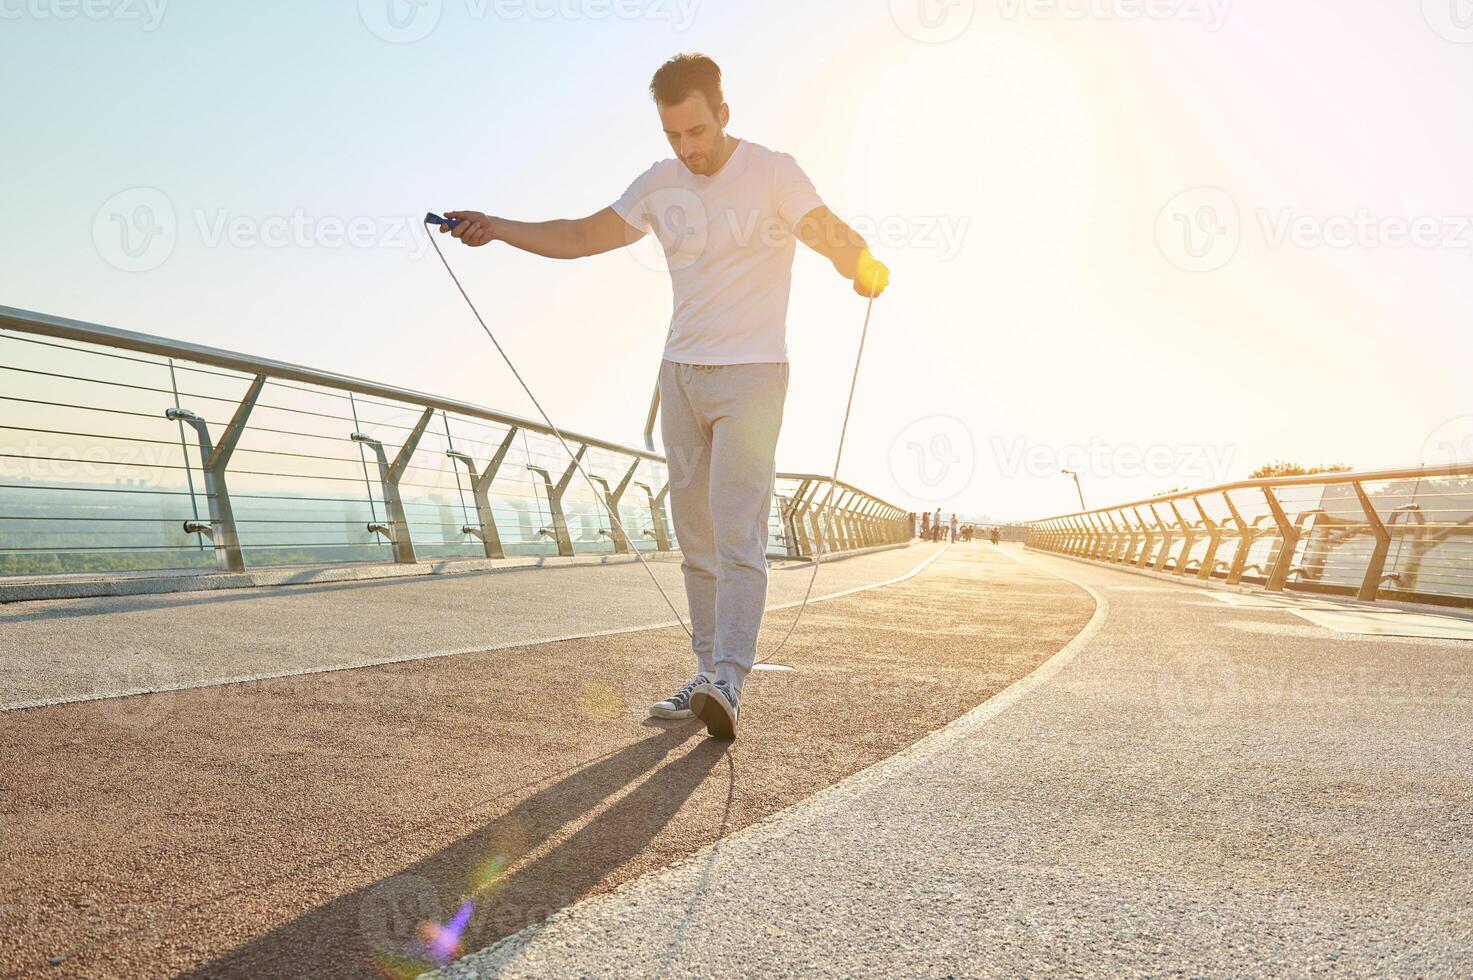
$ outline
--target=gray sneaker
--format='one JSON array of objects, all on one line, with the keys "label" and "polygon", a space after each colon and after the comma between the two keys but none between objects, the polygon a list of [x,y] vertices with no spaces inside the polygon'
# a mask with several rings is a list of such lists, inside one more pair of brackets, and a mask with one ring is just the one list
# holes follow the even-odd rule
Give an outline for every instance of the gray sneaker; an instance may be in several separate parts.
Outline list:
[{"label": "gray sneaker", "polygon": [[671,696],[652,705],[649,710],[650,716],[655,718],[678,720],[694,717],[690,704],[692,691],[709,681],[705,674],[698,674],[687,682],[681,689]]},{"label": "gray sneaker", "polygon": [[730,685],[723,681],[702,683],[691,692],[690,707],[693,713],[707,725],[708,733],[714,738],[730,740],[734,739],[739,712],[739,698]]}]

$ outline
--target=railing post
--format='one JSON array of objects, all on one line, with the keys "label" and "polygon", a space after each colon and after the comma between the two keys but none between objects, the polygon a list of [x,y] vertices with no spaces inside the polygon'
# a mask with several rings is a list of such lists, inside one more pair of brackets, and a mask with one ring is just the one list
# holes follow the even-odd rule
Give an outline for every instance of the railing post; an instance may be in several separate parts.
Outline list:
[{"label": "railing post", "polygon": [[1373,602],[1377,599],[1391,541],[1390,531],[1379,516],[1360,482],[1356,481],[1352,485],[1371,531],[1375,538],[1375,543],[1372,555],[1368,562],[1365,576],[1358,592],[1358,599],[1362,601]]},{"label": "railing post", "polygon": [[1249,524],[1244,520],[1228,492],[1224,491],[1223,496],[1237,532],[1238,542],[1233,561],[1226,579],[1226,584],[1233,585],[1239,584],[1246,568],[1247,560],[1253,543],[1257,536],[1257,526]]},{"label": "railing post", "polygon": [[668,493],[669,488],[668,484],[656,494],[649,484],[641,483],[634,484],[644,490],[647,496],[651,513],[653,537],[656,543],[656,550],[663,552],[672,550],[664,515],[663,501]]},{"label": "railing post", "polygon": [[1116,519],[1116,511],[1110,511],[1108,516],[1112,529],[1112,539],[1106,558],[1110,563],[1120,563],[1123,559],[1123,552],[1131,537],[1128,531],[1128,522],[1124,525]]},{"label": "railing post", "polygon": [[587,443],[579,447],[567,469],[555,484],[545,468],[529,464],[527,469],[540,475],[543,479],[547,493],[549,508],[554,525],[552,529],[543,528],[539,533],[552,533],[560,556],[571,557],[574,551],[562,503],[562,497],[588,448]]},{"label": "railing post", "polygon": [[424,433],[433,417],[435,409],[426,407],[392,463],[388,461],[381,441],[360,432],[353,432],[350,439],[368,446],[374,451],[379,467],[382,490],[388,518],[387,524],[369,524],[368,530],[387,536],[392,545],[395,563],[412,564],[417,560],[399,488],[400,481]]},{"label": "railing post", "polygon": [[909,526],[909,517],[907,513],[886,505],[881,512],[881,516],[883,532],[886,543],[900,543],[909,541],[912,536]]},{"label": "railing post", "polygon": [[801,494],[806,491],[807,481],[802,481],[793,493],[786,496],[776,494],[781,524],[783,532],[784,550],[789,558],[799,557],[798,533],[795,519],[796,503]]},{"label": "railing post", "polygon": [[1197,575],[1198,580],[1206,581],[1210,580],[1222,538],[1222,527],[1208,515],[1199,497],[1193,496],[1193,502],[1202,518],[1203,524],[1208,533],[1208,544]]},{"label": "railing post", "polygon": [[862,498],[859,506],[856,511],[856,522],[860,547],[871,547],[875,543],[871,532],[870,515],[874,502],[866,498]]},{"label": "railing post", "polygon": [[1267,591],[1283,591],[1299,541],[1299,531],[1288,518],[1280,503],[1270,487],[1266,485],[1261,488],[1278,529],[1279,537],[1279,549],[1265,587]]},{"label": "railing post", "polygon": [[1102,514],[1095,513],[1090,515],[1095,528],[1092,538],[1089,557],[1093,560],[1101,560],[1108,540],[1108,528]]},{"label": "railing post", "polygon": [[1092,514],[1081,514],[1079,518],[1082,530],[1082,537],[1080,545],[1080,556],[1087,559],[1093,558],[1093,554],[1096,536],[1096,531]]},{"label": "railing post", "polygon": [[821,521],[824,531],[821,537],[821,546],[826,545],[824,553],[844,551],[842,531],[837,519],[837,505],[839,488],[826,481],[825,485],[824,502],[820,503],[816,518]]},{"label": "railing post", "polygon": [[1184,544],[1178,555],[1175,571],[1177,575],[1184,576],[1191,551],[1196,539],[1193,525],[1190,525],[1185,521],[1174,499],[1168,503],[1184,536]]},{"label": "railing post", "polygon": [[866,545],[871,547],[886,543],[883,534],[881,524],[881,515],[885,508],[877,501],[871,500],[865,505],[864,526]]},{"label": "railing post", "polygon": [[212,540],[218,571],[244,571],[245,565],[226,477],[229,462],[266,380],[266,375],[257,374],[237,407],[218,444],[212,444],[207,422],[190,411],[182,408],[170,408],[164,413],[167,419],[189,424],[197,433],[210,518],[209,522],[185,521],[184,526],[185,533],[202,533]]},{"label": "railing post", "polygon": [[1141,515],[1138,507],[1132,507],[1144,536],[1144,541],[1140,551],[1134,563],[1136,567],[1145,568],[1149,557],[1153,552],[1152,544],[1154,539],[1152,529]]},{"label": "railing post", "polygon": [[805,480],[794,497],[793,508],[793,519],[797,534],[798,547],[797,556],[813,556],[816,545],[816,537],[814,533],[817,529],[811,514],[811,509],[816,497],[818,485],[815,481]]},{"label": "railing post", "polygon": [[489,491],[519,429],[512,425],[484,471],[478,473],[474,460],[468,455],[455,451],[446,452],[448,456],[463,463],[468,471],[477,512],[479,527],[462,526],[462,532],[482,539],[486,557],[496,559],[505,558],[504,549],[495,520],[489,497]]},{"label": "railing post", "polygon": [[850,518],[849,503],[853,496],[853,492],[839,487],[838,494],[833,504],[834,518],[841,544],[841,550],[850,550],[854,548],[853,528]]},{"label": "railing post", "polygon": [[609,533],[617,554],[628,554],[633,546],[619,512],[620,502],[638,468],[640,460],[636,459],[631,467],[617,485],[611,491],[608,479],[596,476],[590,477],[604,487],[604,503],[611,522]]},{"label": "railing post", "polygon": [[1157,527],[1162,533],[1162,542],[1157,554],[1153,570],[1164,571],[1166,560],[1170,555],[1172,536],[1172,531],[1161,518],[1160,513],[1156,511],[1154,503],[1148,506],[1152,516],[1156,519]]}]

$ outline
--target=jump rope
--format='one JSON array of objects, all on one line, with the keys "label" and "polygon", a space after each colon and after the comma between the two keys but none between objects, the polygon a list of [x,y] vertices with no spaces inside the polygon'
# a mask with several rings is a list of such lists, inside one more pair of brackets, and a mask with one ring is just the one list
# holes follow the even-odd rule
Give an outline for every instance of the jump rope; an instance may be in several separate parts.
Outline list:
[{"label": "jump rope", "polygon": [[[423,221],[426,234],[442,264],[477,321],[547,426],[598,499],[600,491],[559,429],[552,421],[478,310],[439,247],[431,224],[453,229],[461,219],[449,219],[429,212]],[[831,478],[820,514],[827,514],[835,491],[875,296],[871,295],[868,299]],[[827,544],[826,521],[821,517],[816,522],[820,544],[812,560],[812,571],[797,613],[783,638],[769,654],[754,661],[754,665],[767,662],[780,653],[793,634],[808,605]],[[611,522],[641,565],[688,637],[694,639],[692,630],[659,580],[652,567],[625,529],[615,508],[606,506]]]}]

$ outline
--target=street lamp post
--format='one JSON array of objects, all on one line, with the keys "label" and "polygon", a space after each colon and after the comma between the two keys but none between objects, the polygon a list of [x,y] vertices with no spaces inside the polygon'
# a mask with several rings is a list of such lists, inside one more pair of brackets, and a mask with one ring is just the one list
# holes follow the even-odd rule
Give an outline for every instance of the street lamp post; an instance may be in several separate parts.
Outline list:
[{"label": "street lamp post", "polygon": [[1088,510],[1083,497],[1079,476],[1077,472],[1067,469],[1061,469],[1061,474],[1069,476],[1073,479],[1079,499],[1081,512]]}]

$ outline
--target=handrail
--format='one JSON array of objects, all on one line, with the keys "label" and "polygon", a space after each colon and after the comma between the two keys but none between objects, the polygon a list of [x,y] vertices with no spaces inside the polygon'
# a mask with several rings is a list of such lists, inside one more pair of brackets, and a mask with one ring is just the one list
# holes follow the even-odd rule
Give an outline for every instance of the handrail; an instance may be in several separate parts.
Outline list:
[{"label": "handrail", "polygon": [[[367,530],[393,545],[396,562],[416,562],[410,523],[427,524],[423,515],[412,521],[401,499],[400,483],[435,412],[450,415],[507,427],[499,449],[482,470],[477,460],[451,446],[445,454],[466,467],[476,505],[476,524],[451,522],[463,534],[480,540],[488,558],[504,555],[488,494],[514,434],[554,435],[549,424],[467,402],[277,360],[0,305],[0,330],[82,343],[89,346],[144,354],[237,373],[253,379],[216,451],[207,422],[176,404],[160,417],[187,422],[198,430],[210,519],[201,521],[192,481],[187,495],[196,512],[182,524],[185,534],[213,539],[218,568],[235,571],[245,568],[242,546],[226,483],[230,451],[245,426],[264,383],[287,381],[345,394],[416,406],[420,419],[391,462],[383,445],[367,433],[355,430],[351,438],[371,448],[378,464],[386,522],[374,516],[371,488]],[[849,550],[869,543],[894,544],[911,538],[910,515],[903,509],[848,483],[813,474],[778,472],[775,478],[813,488],[811,497],[791,508],[792,535],[780,515],[777,536],[785,553],[796,558],[812,555],[816,521],[845,523],[837,544],[826,542],[823,550]],[[629,484],[642,460],[668,468],[666,457],[650,448],[642,449],[563,429],[565,443],[578,447],[579,458],[590,448],[616,453],[635,462],[619,487]],[[666,490],[648,486],[651,532],[658,546],[670,546],[663,524]],[[561,499],[572,469],[559,481],[547,480],[548,505],[555,524],[562,526]],[[820,487],[832,485],[845,499],[822,506]],[[564,527],[557,540],[559,555],[572,555],[573,543]],[[305,542],[301,548],[336,546],[337,542]],[[604,495],[594,494],[607,503],[610,483],[603,481]],[[364,460],[364,482],[369,481],[368,460]],[[37,516],[38,521],[66,518]],[[250,523],[269,523],[258,516]],[[286,477],[290,474],[248,474]]]},{"label": "handrail", "polygon": [[[288,363],[234,352],[0,305],[0,328],[183,359],[220,368],[327,387],[387,400],[406,402],[551,435],[551,430],[543,423],[474,404]],[[570,443],[580,443],[653,461],[665,462],[663,455],[566,430],[560,430]]]},{"label": "handrail", "polygon": [[[1375,602],[1383,591],[1419,600],[1473,606],[1473,519],[1465,516],[1473,501],[1473,486],[1438,481],[1473,476],[1473,459],[1437,465],[1257,478],[1025,522],[1027,546],[1088,559],[1165,571],[1172,566],[1179,577],[1196,563],[1200,580],[1210,579],[1226,563],[1225,583],[1238,586],[1247,572],[1256,569],[1268,591],[1282,591],[1288,586],[1351,594],[1363,601]],[[1436,539],[1423,530],[1397,524],[1398,516],[1414,508],[1423,522],[1421,495],[1427,495],[1449,525]],[[1246,522],[1231,493],[1256,490],[1267,510]],[[1183,519],[1177,503],[1189,499],[1201,514],[1208,531],[1205,537]],[[1336,549],[1370,538],[1368,554],[1352,548],[1335,568],[1329,566]],[[1230,514],[1232,525],[1212,520],[1202,502],[1213,499]],[[1157,505],[1169,506],[1178,518],[1172,527],[1161,521]],[[1309,500],[1292,500],[1285,488],[1314,488]],[[1216,561],[1217,550],[1229,541],[1234,549],[1231,563]],[[1249,564],[1249,552],[1268,542],[1267,554]],[[1391,555],[1393,541],[1410,541],[1406,554]],[[1132,547],[1122,556],[1113,539],[1127,537]],[[1144,532],[1147,541],[1138,554],[1132,548],[1137,532]],[[1384,573],[1388,560],[1403,566],[1392,576]],[[1140,514],[1143,506],[1156,518],[1154,528]],[[1127,522],[1124,531],[1113,530],[1117,513]],[[1200,560],[1193,553],[1203,540],[1206,550]],[[1343,504],[1352,512],[1342,517],[1336,508]],[[1398,584],[1395,590],[1382,589],[1388,580]],[[1128,514],[1135,513],[1138,527],[1132,526]]]},{"label": "handrail", "polygon": [[794,480],[815,481],[827,484],[832,482],[836,488],[860,494],[885,506],[897,511],[905,512],[905,509],[889,502],[842,480],[831,480],[829,475],[785,471],[777,474],[779,478]]},{"label": "handrail", "polygon": [[1178,491],[1170,494],[1081,511],[1070,511],[1026,522],[1028,524],[1039,524],[1047,521],[1120,510],[1126,508],[1185,499],[1236,490],[1305,486],[1315,486],[1378,482],[1386,480],[1423,478],[1429,477],[1473,475],[1473,460],[1447,464],[1361,472],[1349,471],[1286,477],[1274,477],[1246,480],[1198,489]]}]

